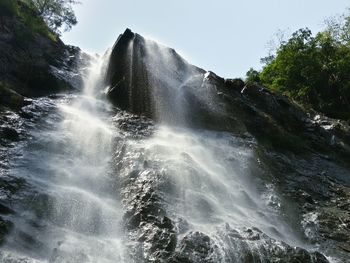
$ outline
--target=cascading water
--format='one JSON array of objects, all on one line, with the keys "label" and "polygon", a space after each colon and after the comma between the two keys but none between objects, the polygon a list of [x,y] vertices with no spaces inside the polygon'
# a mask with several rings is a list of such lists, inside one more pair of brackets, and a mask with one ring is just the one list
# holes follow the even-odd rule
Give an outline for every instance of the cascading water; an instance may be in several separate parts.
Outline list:
[{"label": "cascading water", "polygon": [[[264,171],[255,154],[257,143],[250,134],[238,135],[228,132],[193,128],[193,120],[200,117],[197,107],[202,107],[202,113],[213,113],[217,116],[225,115],[225,109],[214,98],[218,92],[214,84],[210,83],[210,74],[192,66],[180,59],[174,51],[142,38],[137,34],[132,38],[127,30],[125,36],[132,40],[128,44],[128,57],[135,58],[139,57],[138,65],[126,62],[121,68],[126,70],[126,74],[119,83],[127,78],[132,95],[127,96],[130,111],[140,112],[132,106],[139,101],[149,100],[153,110],[151,116],[159,122],[150,132],[140,124],[119,120],[128,133],[117,144],[118,148],[114,160],[118,167],[118,173],[125,186],[123,195],[126,206],[126,224],[131,231],[133,239],[142,243],[141,248],[134,249],[139,253],[135,261],[156,261],[160,259],[171,262],[271,262],[271,260],[286,260],[300,257],[301,250],[292,250],[296,247],[311,248],[302,241],[301,234],[284,220],[286,211],[281,210],[281,200],[275,192],[273,185],[263,178]],[[147,87],[150,98],[139,96]],[[146,130],[146,136],[134,136],[141,130]],[[305,260],[319,262],[313,255]],[[137,78],[147,82],[139,85]],[[206,126],[202,119],[196,123]],[[148,107],[144,113],[148,115]]]},{"label": "cascading water", "polygon": [[[187,63],[173,51],[126,31],[111,53],[120,60],[110,62],[107,71],[107,82],[103,79],[109,55],[92,61],[82,95],[63,95],[54,99],[44,98],[33,101],[40,109],[39,120],[28,125],[30,140],[19,149],[20,153],[13,161],[10,173],[21,185],[20,193],[12,200],[15,213],[7,216],[14,226],[0,254],[0,261],[5,263],[22,262],[99,262],[103,263],[116,262],[174,262],[226,263],[237,262],[300,262],[300,258],[310,260],[305,262],[327,262],[318,259],[324,257],[293,246],[307,247],[286,221],[280,207],[281,202],[272,185],[264,176],[264,170],[255,154],[258,142],[247,132],[235,133],[227,130],[221,119],[226,114],[225,109],[217,98],[218,89],[211,79],[212,75]],[[109,91],[122,109],[147,116],[137,116],[125,111],[110,107],[102,94],[105,83],[112,84]],[[146,117],[152,117],[157,123]]]},{"label": "cascading water", "polygon": [[92,60],[85,82],[85,87],[82,95],[70,96],[65,96],[54,102],[48,99],[41,99],[42,107],[46,107],[49,114],[33,127],[32,138],[23,149],[24,155],[15,161],[11,173],[15,177],[24,179],[26,185],[22,195],[15,206],[20,213],[13,217],[14,229],[8,238],[0,262],[63,262],[126,262],[123,247],[122,233],[120,222],[122,214],[110,168],[110,163],[113,139],[115,135],[113,128],[108,120],[111,116],[109,106],[99,95],[103,78],[102,70],[108,55],[104,58],[97,58]]},{"label": "cascading water", "polygon": [[[151,138],[143,140],[129,140],[126,144],[127,153],[120,160],[124,165],[120,172],[121,177],[128,177],[138,171],[139,175],[136,184],[146,184],[147,181],[156,180],[156,191],[162,201],[168,217],[174,222],[174,226],[178,233],[178,240],[189,238],[192,234],[200,233],[211,238],[211,243],[208,250],[212,250],[210,257],[193,257],[194,262],[251,262],[244,259],[244,248],[247,244],[240,244],[241,238],[248,229],[258,229],[271,237],[295,246],[302,246],[302,243],[283,220],[279,213],[277,196],[270,187],[254,177],[259,171],[258,163],[254,163],[252,146],[255,142],[251,139],[236,137],[228,133],[178,128],[160,124],[155,130]],[[266,240],[262,239],[259,243],[254,238],[249,247],[250,252],[255,254],[252,262],[268,262],[268,258],[263,252]],[[152,260],[152,256],[146,254],[145,258]],[[237,241],[232,237],[237,235]],[[178,249],[182,250],[181,243]],[[148,231],[147,226],[143,231]],[[195,239],[194,244],[199,241]]]}]

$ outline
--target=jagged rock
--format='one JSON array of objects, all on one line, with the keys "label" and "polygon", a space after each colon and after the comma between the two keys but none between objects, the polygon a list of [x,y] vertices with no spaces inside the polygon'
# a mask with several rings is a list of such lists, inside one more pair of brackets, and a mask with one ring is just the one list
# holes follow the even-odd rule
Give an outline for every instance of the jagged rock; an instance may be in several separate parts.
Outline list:
[{"label": "jagged rock", "polygon": [[[350,160],[349,141],[347,135],[348,127],[346,123],[337,124],[333,122],[315,121],[313,113],[307,113],[297,105],[285,98],[255,84],[246,85],[239,79],[223,79],[212,72],[207,72],[189,64],[173,50],[156,44],[127,29],[118,39],[113,48],[105,82],[110,86],[107,96],[117,106],[134,114],[147,117],[159,122],[230,132],[243,138],[252,136],[258,141],[255,151],[264,176],[273,182],[285,198],[293,202],[293,206],[281,208],[288,220],[301,224],[305,227],[305,236],[311,240],[332,248],[326,250],[331,254],[341,254],[339,246],[345,247],[346,234],[340,235],[337,229],[325,227],[327,220],[332,227],[340,224],[335,219],[327,217],[327,213],[321,209],[326,207],[330,199],[341,213],[341,219],[345,224],[343,213],[348,205],[338,199],[343,193],[334,191],[334,186],[350,184],[348,164]],[[160,221],[163,217],[169,218],[174,229],[167,228],[167,233],[164,243],[169,245],[172,234],[185,234],[186,239],[177,240],[175,249],[167,250],[163,247],[156,250],[163,255],[158,257],[153,250],[148,250],[151,255],[148,259],[156,260],[161,259],[170,262],[218,262],[219,256],[215,251],[215,241],[205,242],[205,234],[192,234],[188,236],[188,226],[183,229],[177,223],[180,219],[173,218],[168,214],[161,197],[164,183],[159,174],[148,172],[156,165],[145,158],[144,161],[122,179],[127,193],[124,197],[128,211],[125,216],[125,222],[139,239],[141,251],[155,240],[161,240]],[[237,262],[253,262],[262,253],[262,257],[273,262],[327,262],[324,256],[316,252],[309,252],[303,249],[290,247],[277,241],[258,231],[249,231],[243,233],[231,231],[227,239],[232,241],[232,247],[236,247],[245,251]],[[149,128],[136,125],[137,121],[143,122],[142,117],[137,118],[133,114],[117,122],[119,127],[128,131],[133,130],[137,131],[134,139],[150,136]],[[123,171],[123,162],[131,162],[125,155],[125,145],[118,153],[116,166]],[[259,252],[250,250],[249,241],[257,244],[263,240],[269,245],[259,247]],[[180,247],[189,252],[203,249],[203,254],[192,255],[181,253]],[[300,217],[288,218],[291,210]],[[196,242],[192,236],[197,236],[201,241]],[[210,243],[210,247],[205,251],[204,247]],[[319,219],[310,215],[320,215]],[[141,177],[146,181],[139,181]],[[147,240],[148,235],[153,238]],[[131,121],[133,117],[136,122]]]},{"label": "jagged rock", "polygon": [[[132,113],[143,115],[153,119],[179,125],[189,125],[197,127],[205,126],[225,130],[239,130],[241,125],[233,119],[226,121],[229,117],[226,112],[224,105],[215,99],[218,92],[217,85],[224,86],[224,80],[211,72],[207,72],[190,64],[182,58],[172,49],[161,46],[140,36],[127,29],[118,39],[113,47],[106,77],[106,84],[110,87],[106,95],[117,106]],[[191,109],[192,115],[184,114]]]},{"label": "jagged rock", "polygon": [[241,93],[244,88],[245,84],[243,80],[238,78],[234,79],[225,79],[225,86],[230,89],[234,90],[240,93]]},{"label": "jagged rock", "polygon": [[[5,101],[6,104],[13,104],[13,98],[15,98],[15,105],[18,106],[19,98],[17,94],[28,97],[45,95],[57,92],[71,90],[81,85],[82,80],[78,72],[77,66],[79,62],[80,49],[73,47],[64,45],[62,41],[52,33],[36,32],[30,25],[25,23],[18,13],[11,11],[0,13],[0,81],[10,84],[12,91],[10,93],[11,98]],[[25,2],[15,0],[20,12],[35,19],[39,19],[27,5]],[[46,32],[50,32],[48,28]],[[1,103],[3,98],[0,98]]]},{"label": "jagged rock", "polygon": [[185,262],[217,262],[218,258],[213,257],[213,249],[209,236],[197,231],[198,232],[191,232],[184,237],[181,241],[179,245],[179,251],[171,261],[178,261],[181,259],[185,259]]},{"label": "jagged rock", "polygon": [[[151,136],[158,122],[229,132],[242,139],[252,153],[252,163],[259,163],[259,170],[253,165],[251,173],[259,179],[271,182],[291,206],[279,208],[282,215],[296,226],[304,219],[305,237],[319,244],[321,249],[336,255],[343,251],[341,259],[347,259],[349,237],[348,202],[348,190],[345,185],[349,184],[349,176],[346,124],[334,125],[334,129],[326,129],[334,123],[327,121],[316,121],[293,103],[257,85],[245,86],[238,80],[225,80],[212,72],[207,72],[189,64],[173,50],[159,45],[127,30],[118,40],[113,48],[105,82],[110,86],[107,96],[115,105],[130,112],[118,113],[114,121],[118,128],[118,135],[114,142],[115,150],[113,161],[118,175],[115,179],[125,210],[123,221],[127,235],[131,239],[130,251],[135,262],[219,262],[223,260],[227,262],[299,262],[325,263],[329,262],[322,254],[289,245],[279,241],[254,228],[240,229],[218,224],[212,234],[192,230],[192,225],[169,209],[168,196],[179,198],[174,191],[174,183],[159,159],[149,160],[145,147],[133,149],[132,145]],[[30,211],[41,220],[50,219],[49,213],[53,202],[47,194],[38,194],[32,200]],[[47,109],[30,105],[21,109],[19,115],[29,120],[42,117],[36,112],[48,113]],[[62,72],[60,66],[75,62],[53,62],[53,65],[40,61],[44,65],[51,65],[50,70],[56,80],[65,81],[67,66]],[[5,189],[5,196],[15,193],[24,182],[9,183],[0,177],[0,190]],[[21,232],[18,237],[26,244],[41,249],[45,246],[27,233]],[[5,219],[0,221],[0,241],[11,226]],[[201,197],[197,204],[212,213],[210,202]],[[52,255],[51,261],[61,261],[61,256],[70,258],[58,249]],[[33,80],[32,84],[18,88],[22,92],[32,88],[46,77],[37,82]],[[7,214],[13,213],[7,206],[0,207],[0,213]],[[280,203],[273,200],[268,205],[279,207]],[[36,90],[35,95],[42,94],[43,90]],[[7,118],[7,124],[17,122]],[[15,123],[10,128],[17,132]],[[288,219],[289,214],[298,215]],[[17,75],[18,79],[22,81],[23,76]],[[294,213],[289,213],[289,209],[295,209]],[[315,235],[307,235],[314,230]],[[10,78],[5,81],[16,82]],[[298,226],[294,231],[301,231]],[[78,260],[85,260],[85,255]]]},{"label": "jagged rock", "polygon": [[326,131],[320,127],[314,127],[312,131],[308,131],[311,118],[302,109],[285,98],[275,94],[262,87],[252,84],[245,86],[242,80],[236,79],[223,79],[211,72],[207,72],[188,63],[172,49],[157,44],[127,29],[117,40],[112,50],[110,62],[107,68],[106,83],[110,87],[106,95],[117,106],[132,113],[144,115],[157,121],[194,127],[228,131],[238,134],[244,134],[248,132],[256,137],[263,144],[284,150],[300,153],[312,150],[327,152],[334,149],[334,153],[342,151],[342,158],[350,158],[350,148],[347,139],[338,143],[334,143],[333,135],[345,138],[345,132],[338,133]]}]

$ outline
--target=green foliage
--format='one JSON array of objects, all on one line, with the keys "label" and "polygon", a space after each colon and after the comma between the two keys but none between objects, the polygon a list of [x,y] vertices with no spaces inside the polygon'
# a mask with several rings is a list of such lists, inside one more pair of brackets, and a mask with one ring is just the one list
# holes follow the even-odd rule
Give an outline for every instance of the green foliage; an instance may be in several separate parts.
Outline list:
[{"label": "green foliage", "polygon": [[[349,39],[350,21],[350,17],[342,16],[343,23],[329,25],[325,31],[319,32],[315,37],[308,28],[299,30],[294,33],[289,40],[282,43],[278,48],[275,55],[269,57],[269,59],[264,60],[265,66],[258,76],[261,83],[268,88],[272,90],[283,94],[303,104],[322,112],[331,117],[349,119],[350,115],[350,44]],[[258,79],[255,71],[250,70],[247,74],[247,79]]]},{"label": "green foliage", "polygon": [[38,15],[42,17],[51,30],[53,30],[58,36],[61,32],[61,28],[63,27],[65,31],[70,30],[72,26],[77,24],[77,20],[73,10],[71,6],[80,2],[73,0],[25,0],[38,14]]},{"label": "green foliage", "polygon": [[342,14],[344,15],[332,17],[325,20],[326,27],[325,31],[331,35],[333,39],[341,43],[349,43],[350,39],[350,16],[345,14]]},{"label": "green foliage", "polygon": [[14,25],[14,32],[18,38],[24,41],[28,40],[28,39],[33,37],[37,33],[49,38],[53,41],[57,41],[58,38],[56,34],[52,31],[50,29],[42,18],[28,5],[27,1],[21,0],[0,0],[0,15],[8,15],[17,17],[19,21],[20,21],[26,26],[24,27],[19,24],[18,23]]},{"label": "green foliage", "polygon": [[17,32],[18,34],[22,34],[22,38],[27,38],[32,36],[32,33],[37,33],[42,35],[45,36],[53,41],[57,41],[58,38],[56,34],[50,30],[46,24],[41,18],[37,16],[33,16],[33,14],[25,12],[21,12],[20,14],[21,18],[25,24],[26,25],[31,29],[31,32]]},{"label": "green foliage", "polygon": [[251,67],[247,73],[246,72],[246,77],[245,82],[248,84],[260,83],[260,77],[259,72],[255,70],[252,68]]}]

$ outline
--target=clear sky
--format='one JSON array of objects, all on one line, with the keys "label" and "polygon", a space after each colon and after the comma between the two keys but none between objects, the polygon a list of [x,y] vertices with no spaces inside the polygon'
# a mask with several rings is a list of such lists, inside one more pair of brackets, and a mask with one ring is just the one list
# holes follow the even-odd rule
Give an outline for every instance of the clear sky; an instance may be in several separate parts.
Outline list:
[{"label": "clear sky", "polygon": [[76,14],[79,22],[71,31],[63,34],[64,43],[76,45],[88,52],[102,54],[108,47],[112,46],[118,35],[128,28],[142,35],[156,40],[175,49],[190,62],[207,70],[211,70],[223,77],[244,77],[246,71],[251,67],[261,68],[260,58],[266,56],[268,52],[267,44],[278,30],[286,30],[292,32],[303,27],[308,27],[314,32],[323,28],[323,20],[327,17],[345,12],[350,5],[350,0],[229,0],[134,0],[81,0],[82,4],[75,7]]}]

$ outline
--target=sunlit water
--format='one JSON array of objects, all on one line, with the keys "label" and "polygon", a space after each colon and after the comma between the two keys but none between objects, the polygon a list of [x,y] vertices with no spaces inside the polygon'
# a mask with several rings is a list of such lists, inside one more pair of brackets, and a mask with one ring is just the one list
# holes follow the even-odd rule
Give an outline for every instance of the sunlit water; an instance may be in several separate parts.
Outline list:
[{"label": "sunlit water", "polygon": [[[251,136],[240,137],[229,133],[186,128],[186,120],[192,109],[183,107],[184,87],[192,82],[205,82],[204,75],[185,72],[185,83],[171,78],[162,81],[175,89],[176,96],[170,108],[153,92],[159,123],[150,137],[134,138],[131,133],[124,136],[113,126],[112,117],[115,113],[101,96],[104,59],[96,59],[89,72],[82,95],[62,97],[54,102],[42,100],[43,104],[47,103],[48,113],[32,130],[31,139],[23,149],[23,157],[16,160],[11,171],[12,176],[25,179],[25,190],[16,200],[15,207],[20,213],[10,217],[15,226],[0,254],[0,262],[78,262],[129,262],[122,220],[123,210],[120,203],[116,176],[127,177],[132,170],[141,171],[140,181],[143,175],[152,174],[162,175],[172,190],[159,189],[165,211],[176,225],[179,240],[191,231],[200,231],[209,236],[215,243],[219,262],[239,262],[240,250],[224,238],[228,229],[243,230],[247,228],[257,228],[275,239],[284,241],[293,246],[306,246],[281,215],[281,203],[272,185],[261,179],[262,170],[254,151],[256,143]],[[175,63],[167,49],[156,48],[153,42],[146,48],[149,55],[145,57],[156,76],[169,76],[164,65]],[[112,164],[112,157],[120,146],[124,146],[123,166],[119,171]],[[202,98],[210,107],[210,93]],[[130,57],[134,56],[129,47]]]},{"label": "sunlit water", "polygon": [[28,145],[23,149],[24,155],[14,163],[14,167],[11,171],[12,175],[25,180],[28,189],[19,198],[18,211],[23,211],[12,219],[16,226],[8,239],[2,257],[2,262],[23,262],[65,262],[126,262],[123,246],[121,223],[122,214],[110,166],[113,137],[115,133],[109,121],[111,117],[109,106],[105,101],[99,99],[99,91],[101,87],[102,70],[104,63],[103,59],[96,59],[91,65],[83,94],[71,97],[67,96],[55,103],[47,116],[35,127]]},{"label": "sunlit water", "polygon": [[[234,227],[256,227],[273,237],[284,240],[293,245],[297,245],[301,243],[287,224],[283,222],[278,210],[280,204],[271,205],[271,199],[278,199],[272,187],[261,180],[263,170],[259,167],[254,151],[257,142],[251,137],[241,138],[229,133],[185,128],[177,128],[171,125],[161,125],[152,138],[142,143],[138,147],[145,148],[147,157],[153,160],[160,160],[162,168],[166,170],[178,188],[176,206],[172,207],[174,213],[186,219],[193,229],[203,231],[208,233],[215,232],[218,225],[228,223]],[[195,70],[189,66],[178,68],[178,63],[170,49],[158,45],[151,41],[146,40],[146,57],[147,65],[151,65],[151,72],[173,89],[176,96],[173,105],[164,105],[158,113],[160,121],[168,124],[170,114],[174,119],[176,115],[183,120],[180,126],[191,126],[186,121],[193,111],[190,104],[185,107],[182,103],[187,95],[184,89],[192,89],[191,85],[197,88],[195,96],[214,112],[224,111],[216,100],[216,87],[207,81],[208,73],[205,74]],[[183,81],[173,78],[163,80],[163,76],[171,76],[175,73],[169,73],[166,68],[166,64],[175,65],[167,67],[177,72],[182,71]],[[154,101],[160,101],[158,94],[154,94]]]},{"label": "sunlit water", "polygon": [[[166,183],[158,189],[168,216],[172,219],[179,233],[179,240],[191,231],[199,231],[211,237],[213,248],[218,256],[218,262],[240,262],[240,249],[237,244],[229,243],[226,237],[229,229],[243,231],[249,228],[257,228],[271,237],[285,242],[293,246],[307,247],[298,237],[297,231],[292,229],[290,225],[286,223],[281,213],[281,201],[276,194],[272,185],[259,179],[262,172],[254,154],[255,141],[250,138],[240,138],[228,133],[172,127],[160,125],[156,130],[151,138],[143,140],[132,140],[128,142],[128,152],[122,161],[131,164],[121,171],[121,176],[127,176],[131,170],[143,171],[139,178],[140,182],[150,174],[158,174]],[[259,251],[260,247],[267,245],[262,242],[252,242],[252,249]]]},{"label": "sunlit water", "polygon": [[[143,171],[139,178],[140,182],[150,174],[156,174],[169,183],[164,189],[159,189],[168,216],[176,223],[179,234],[179,240],[191,231],[199,231],[209,236],[215,243],[218,256],[218,262],[240,262],[240,251],[236,244],[230,243],[226,235],[229,229],[243,231],[249,228],[258,229],[272,238],[285,242],[290,245],[313,249],[302,240],[301,235],[298,229],[293,229],[294,222],[287,222],[281,206],[286,206],[278,196],[272,184],[263,179],[263,170],[256,154],[256,142],[251,136],[240,137],[229,133],[185,128],[191,125],[186,121],[192,113],[191,108],[182,104],[187,86],[200,84],[197,90],[198,99],[202,101],[215,112],[221,113],[224,109],[218,107],[212,95],[216,92],[215,87],[206,81],[207,75],[186,67],[180,68],[171,51],[146,40],[146,50],[143,60],[151,69],[150,85],[156,112],[156,117],[160,122],[151,138],[123,141],[126,146],[127,152],[121,162],[128,163],[120,172],[121,176],[128,176],[132,170],[137,171]],[[162,97],[162,84],[173,89],[169,94],[175,94],[167,105],[169,98]],[[269,246],[262,241],[251,242],[251,249],[259,252],[260,247]],[[129,57],[133,57],[132,51],[129,47]],[[257,262],[267,260],[262,257]],[[171,190],[166,188],[171,184]]]}]

